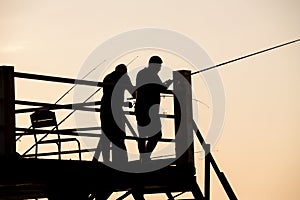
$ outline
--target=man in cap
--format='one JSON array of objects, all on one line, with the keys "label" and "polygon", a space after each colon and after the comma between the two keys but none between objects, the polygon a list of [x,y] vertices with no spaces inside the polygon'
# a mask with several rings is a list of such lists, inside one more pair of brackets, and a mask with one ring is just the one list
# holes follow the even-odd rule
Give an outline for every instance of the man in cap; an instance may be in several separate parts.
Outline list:
[{"label": "man in cap", "polygon": [[125,90],[132,91],[134,87],[131,82],[129,77],[127,74],[127,68],[125,64],[120,64],[115,67],[115,70],[106,76],[103,81],[104,86],[103,89],[103,95],[101,101],[100,115],[101,125],[102,130],[105,136],[102,136],[99,144],[102,151],[103,161],[105,163],[109,162],[110,152],[110,142],[112,142],[112,162],[116,163],[117,162],[121,163],[128,162],[128,158],[127,151],[125,143],[125,125],[123,108],[124,104],[124,94]]},{"label": "man in cap", "polygon": [[159,71],[161,70],[162,60],[159,56],[152,56],[149,60],[147,67],[138,72],[136,79],[137,94],[136,98],[135,111],[139,134],[138,147],[140,154],[140,159],[142,163],[149,161],[152,152],[155,148],[158,142],[162,137],[160,116],[159,115],[160,97],[160,93],[168,88],[173,81],[169,80],[163,83],[158,75]]}]

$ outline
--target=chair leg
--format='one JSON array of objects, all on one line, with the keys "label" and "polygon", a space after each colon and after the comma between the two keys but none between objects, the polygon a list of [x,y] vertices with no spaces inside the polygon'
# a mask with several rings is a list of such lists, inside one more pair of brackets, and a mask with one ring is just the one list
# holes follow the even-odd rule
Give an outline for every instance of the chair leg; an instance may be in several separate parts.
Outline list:
[{"label": "chair leg", "polygon": [[[61,141],[60,140],[61,138],[59,133],[57,133],[58,143],[58,155],[60,161],[61,159]],[[56,125],[56,129],[58,132],[58,128]]]},{"label": "chair leg", "polygon": [[37,159],[38,153],[38,144],[36,142],[35,155],[36,160]]},{"label": "chair leg", "polygon": [[76,138],[77,145],[78,144],[79,155],[79,159],[81,162],[81,150],[80,143]]},{"label": "chair leg", "polygon": [[34,135],[35,145],[35,157],[37,160],[38,150],[38,144],[37,137],[38,136]]},{"label": "chair leg", "polygon": [[58,148],[58,159],[61,160],[61,142],[59,141],[57,142]]}]

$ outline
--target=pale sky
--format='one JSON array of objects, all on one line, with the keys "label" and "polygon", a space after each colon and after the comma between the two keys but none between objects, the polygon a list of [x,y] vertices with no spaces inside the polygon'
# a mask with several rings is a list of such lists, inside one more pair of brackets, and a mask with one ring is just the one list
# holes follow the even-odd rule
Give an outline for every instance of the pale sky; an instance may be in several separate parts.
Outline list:
[{"label": "pale sky", "polygon": [[[124,32],[140,28],[153,27],[175,31],[189,37],[203,48],[211,59],[216,64],[259,50],[300,38],[300,2],[296,0],[265,0],[239,1],[235,0],[219,1],[209,1],[195,0],[185,1],[163,0],[144,1],[138,0],[121,1],[45,0],[0,0],[0,64],[16,66],[14,71],[76,78],[82,65],[93,50],[103,42],[114,36]],[[299,172],[300,164],[300,86],[299,82],[300,66],[300,44],[296,43],[267,53],[243,60],[217,69],[222,79],[226,98],[226,114],[223,129],[213,154],[222,171],[226,174],[238,198],[249,200],[284,199],[297,200],[300,195],[300,176]],[[59,87],[45,86],[49,92],[46,96],[36,91],[31,82],[24,81],[21,86],[16,85],[16,98],[54,103],[63,92],[70,87],[65,86]],[[226,199],[223,190],[215,179],[212,185],[212,199]],[[209,120],[205,119],[204,127],[200,124],[201,129],[205,130]],[[205,95],[202,100],[209,104],[210,100]],[[178,65],[179,63],[169,61],[169,65]],[[202,176],[201,171],[197,170],[200,181]],[[200,74],[195,80],[201,82]],[[159,199],[154,197],[149,196],[149,199]],[[130,66],[135,67],[139,61]],[[202,160],[197,156],[197,162]],[[208,109],[200,106],[199,109]]]}]

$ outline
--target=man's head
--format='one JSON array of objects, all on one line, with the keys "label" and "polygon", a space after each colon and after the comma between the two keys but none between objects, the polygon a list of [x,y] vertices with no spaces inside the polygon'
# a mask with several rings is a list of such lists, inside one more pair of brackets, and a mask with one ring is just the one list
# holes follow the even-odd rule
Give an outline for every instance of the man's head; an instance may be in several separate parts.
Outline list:
[{"label": "man's head", "polygon": [[161,68],[161,64],[163,63],[162,59],[158,56],[152,56],[149,60],[149,67],[151,67],[151,69],[156,71],[159,72]]},{"label": "man's head", "polygon": [[115,71],[120,72],[125,74],[126,72],[127,74],[127,68],[125,64],[120,64],[115,67]]}]

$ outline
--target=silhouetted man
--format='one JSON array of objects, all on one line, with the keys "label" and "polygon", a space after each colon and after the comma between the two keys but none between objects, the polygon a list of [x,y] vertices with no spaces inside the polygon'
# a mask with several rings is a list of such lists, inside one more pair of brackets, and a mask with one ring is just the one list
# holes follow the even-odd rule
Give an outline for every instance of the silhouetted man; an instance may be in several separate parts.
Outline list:
[{"label": "silhouetted man", "polygon": [[[107,138],[101,136],[100,142],[102,150],[103,162],[109,162],[110,150],[110,142],[106,139],[109,139],[112,143],[112,162],[128,162],[128,156],[126,151],[125,138],[126,135],[124,131],[125,129],[125,125],[123,108],[124,104],[124,94],[125,90],[133,91],[133,86],[127,73],[127,68],[125,64],[121,64],[115,67],[115,71],[109,74],[104,78],[103,82],[105,85],[103,88],[103,95],[101,101],[100,115],[101,123],[101,127],[103,132]],[[118,83],[119,80],[122,83]]]},{"label": "silhouetted man", "polygon": [[152,56],[149,60],[148,67],[145,68],[138,72],[136,79],[137,93],[135,108],[136,120],[137,120],[139,136],[138,147],[140,154],[140,158],[143,163],[149,160],[152,152],[155,148],[158,142],[162,137],[160,116],[159,115],[160,98],[160,94],[164,89],[165,91],[170,84],[173,81],[169,80],[163,83],[157,73],[161,70],[162,59],[158,56]]}]

